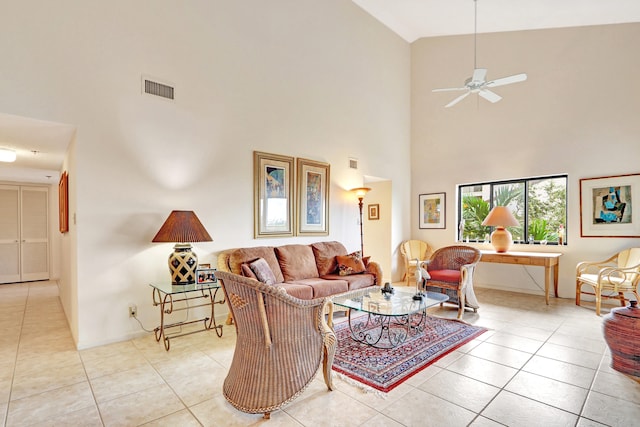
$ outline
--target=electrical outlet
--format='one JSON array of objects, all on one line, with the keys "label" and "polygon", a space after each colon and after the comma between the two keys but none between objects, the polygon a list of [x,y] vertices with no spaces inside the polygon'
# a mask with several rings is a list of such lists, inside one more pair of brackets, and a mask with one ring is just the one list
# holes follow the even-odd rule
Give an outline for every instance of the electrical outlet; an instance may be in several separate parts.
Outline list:
[{"label": "electrical outlet", "polygon": [[129,305],[129,317],[137,317],[137,306],[133,304]]}]

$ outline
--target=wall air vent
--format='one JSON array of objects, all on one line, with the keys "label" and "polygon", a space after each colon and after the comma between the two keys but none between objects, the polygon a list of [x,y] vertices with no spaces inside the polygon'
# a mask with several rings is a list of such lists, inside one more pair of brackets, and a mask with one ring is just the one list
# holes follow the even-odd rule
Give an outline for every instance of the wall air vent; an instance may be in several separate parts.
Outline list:
[{"label": "wall air vent", "polygon": [[150,79],[149,77],[143,76],[142,79],[142,85],[143,93],[153,95],[172,100],[174,100],[174,88],[171,84],[163,83]]},{"label": "wall air vent", "polygon": [[354,169],[358,169],[358,160],[354,158],[349,158],[349,168]]}]

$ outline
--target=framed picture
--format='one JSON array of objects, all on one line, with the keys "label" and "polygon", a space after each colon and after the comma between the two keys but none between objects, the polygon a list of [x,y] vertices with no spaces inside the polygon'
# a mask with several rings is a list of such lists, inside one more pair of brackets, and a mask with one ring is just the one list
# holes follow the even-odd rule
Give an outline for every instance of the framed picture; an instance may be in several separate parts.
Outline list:
[{"label": "framed picture", "polygon": [[581,237],[630,237],[635,238],[640,237],[640,207],[633,205],[634,200],[640,200],[640,173],[614,176],[580,179],[580,209]]},{"label": "framed picture", "polygon": [[209,263],[199,263],[198,266],[198,268],[203,269],[207,268],[211,268],[211,264]]},{"label": "framed picture", "polygon": [[65,170],[60,177],[58,193],[59,199],[59,231],[62,233],[67,233],[69,230],[68,193],[68,175]]},{"label": "framed picture", "polygon": [[369,204],[368,207],[368,219],[371,220],[380,220],[379,204]]},{"label": "framed picture", "polygon": [[215,274],[216,269],[210,268],[200,268],[200,265],[196,271],[196,284],[203,284],[216,283],[217,281]]},{"label": "framed picture", "polygon": [[255,151],[254,156],[254,238],[294,236],[294,185],[293,180],[294,158],[286,156],[265,153]]},{"label": "framed picture", "polygon": [[329,231],[329,197],[330,175],[330,164],[318,162],[306,159],[297,158],[297,183],[298,187],[297,202],[297,235],[328,235]]},{"label": "framed picture", "polygon": [[442,193],[437,193],[423,194],[419,195],[419,229],[446,229],[446,193]]}]

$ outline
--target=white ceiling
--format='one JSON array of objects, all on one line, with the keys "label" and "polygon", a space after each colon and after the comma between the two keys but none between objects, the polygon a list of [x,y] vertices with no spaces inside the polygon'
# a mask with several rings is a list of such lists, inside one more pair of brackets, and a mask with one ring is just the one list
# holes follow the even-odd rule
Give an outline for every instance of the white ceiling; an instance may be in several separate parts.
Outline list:
[{"label": "white ceiling", "polygon": [[67,148],[75,133],[75,127],[68,125],[32,119],[0,113],[0,147],[12,149],[17,152],[17,158],[15,162],[11,163],[0,162],[0,181],[32,182],[37,183],[57,183]]},{"label": "white ceiling", "polygon": [[[636,22],[640,22],[640,0],[477,0],[477,24],[479,33],[527,30]],[[412,42],[418,38],[462,34],[474,33],[474,0],[351,0],[407,41]]]}]

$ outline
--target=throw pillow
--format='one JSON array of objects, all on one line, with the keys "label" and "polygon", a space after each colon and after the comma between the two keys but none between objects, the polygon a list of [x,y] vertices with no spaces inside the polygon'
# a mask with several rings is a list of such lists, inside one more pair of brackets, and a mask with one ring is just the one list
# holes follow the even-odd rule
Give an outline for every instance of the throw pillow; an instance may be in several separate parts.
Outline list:
[{"label": "throw pillow", "polygon": [[246,277],[254,279],[258,280],[255,274],[251,269],[251,268],[248,263],[244,263],[242,264],[241,265],[241,271],[243,276]]},{"label": "throw pillow", "polygon": [[258,280],[268,285],[272,285],[276,283],[276,280],[274,275],[266,260],[263,258],[259,258],[249,264],[250,268],[253,272]]},{"label": "throw pillow", "polygon": [[344,256],[336,256],[336,260],[338,265],[338,274],[342,276],[364,273],[366,269],[361,257],[360,251],[358,251]]}]

